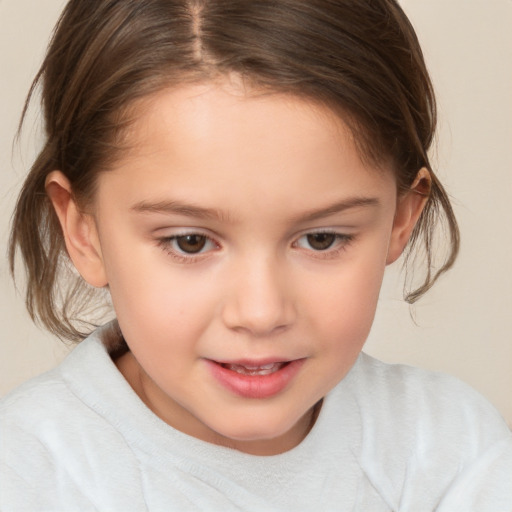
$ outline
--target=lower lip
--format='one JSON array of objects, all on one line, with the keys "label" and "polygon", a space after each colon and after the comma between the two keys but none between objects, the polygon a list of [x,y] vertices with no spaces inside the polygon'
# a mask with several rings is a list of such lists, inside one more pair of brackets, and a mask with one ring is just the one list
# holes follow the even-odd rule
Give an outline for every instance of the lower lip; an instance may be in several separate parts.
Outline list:
[{"label": "lower lip", "polygon": [[304,359],[292,361],[276,372],[266,375],[244,375],[228,369],[213,361],[207,360],[208,365],[215,379],[225,388],[237,395],[246,398],[260,399],[272,397],[285,389],[297,374],[305,361]]}]

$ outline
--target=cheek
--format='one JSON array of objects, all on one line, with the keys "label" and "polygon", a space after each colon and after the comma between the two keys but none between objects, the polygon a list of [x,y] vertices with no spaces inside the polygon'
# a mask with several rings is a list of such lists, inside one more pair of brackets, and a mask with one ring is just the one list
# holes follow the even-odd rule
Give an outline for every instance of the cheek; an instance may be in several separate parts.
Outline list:
[{"label": "cheek", "polygon": [[[178,270],[168,260],[164,251],[150,245],[133,244],[133,250],[129,252],[111,250],[107,247],[105,260],[110,292],[116,314],[127,341],[135,343],[139,340],[151,340],[151,344],[163,348],[168,344],[172,332],[174,338],[186,340],[194,332],[200,331],[216,301],[211,289],[205,285],[205,280],[201,274]],[[120,245],[115,239],[111,239],[108,244],[112,250]]]},{"label": "cheek", "polygon": [[356,357],[368,337],[374,318],[385,268],[385,264],[382,257],[377,260],[370,252],[367,258],[359,254],[357,259],[340,266],[339,270],[321,279],[317,278],[313,292],[310,288],[308,301],[311,316],[314,320],[314,330],[322,334],[320,338],[329,352],[344,353],[349,357]]}]

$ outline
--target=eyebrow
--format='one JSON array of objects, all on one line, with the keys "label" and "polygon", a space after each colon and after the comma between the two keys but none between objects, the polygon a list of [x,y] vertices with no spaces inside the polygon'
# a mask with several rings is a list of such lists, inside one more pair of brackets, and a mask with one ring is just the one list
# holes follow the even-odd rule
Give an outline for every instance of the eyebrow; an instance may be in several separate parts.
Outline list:
[{"label": "eyebrow", "polygon": [[[207,208],[179,201],[166,201],[152,202],[142,201],[132,206],[129,210],[139,213],[156,213],[172,215],[180,215],[193,218],[209,220],[215,220],[223,222],[231,222],[231,217],[227,212],[214,208]],[[321,208],[302,213],[293,219],[294,222],[309,222],[351,209],[365,207],[375,207],[381,204],[378,198],[372,197],[356,197],[349,198]]]},{"label": "eyebrow", "polygon": [[217,220],[224,221],[229,221],[229,215],[221,210],[213,208],[206,208],[178,201],[162,201],[154,203],[145,201],[141,201],[130,208],[130,210],[139,213],[155,213],[179,215],[201,219]]},{"label": "eyebrow", "polygon": [[348,198],[325,207],[313,210],[300,214],[295,220],[299,222],[309,222],[351,209],[359,208],[376,207],[380,206],[381,203],[379,199],[375,197],[354,197],[352,198]]}]

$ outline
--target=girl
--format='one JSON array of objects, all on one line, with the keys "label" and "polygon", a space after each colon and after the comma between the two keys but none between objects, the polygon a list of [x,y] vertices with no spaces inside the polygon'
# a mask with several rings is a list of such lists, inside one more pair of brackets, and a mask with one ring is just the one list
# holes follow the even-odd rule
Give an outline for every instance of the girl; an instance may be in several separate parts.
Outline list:
[{"label": "girl", "polygon": [[[65,8],[34,86],[41,85],[47,138],[20,194],[13,221],[10,257],[20,251],[28,274],[27,303],[30,314],[60,337],[83,341],[57,369],[21,387],[1,402],[0,509],[10,510],[230,510],[493,511],[512,510],[512,436],[499,416],[481,397],[451,378],[400,366],[388,366],[360,353],[372,324],[384,269],[404,252],[425,251],[425,279],[407,298],[416,301],[454,261],[458,247],[458,228],[446,194],[431,167],[427,155],[436,125],[433,91],[414,32],[400,7],[392,0],[259,0],[71,0]],[[117,319],[89,334],[85,315],[95,290],[109,293]],[[451,252],[436,272],[433,259],[435,228],[444,223],[451,237]]]}]

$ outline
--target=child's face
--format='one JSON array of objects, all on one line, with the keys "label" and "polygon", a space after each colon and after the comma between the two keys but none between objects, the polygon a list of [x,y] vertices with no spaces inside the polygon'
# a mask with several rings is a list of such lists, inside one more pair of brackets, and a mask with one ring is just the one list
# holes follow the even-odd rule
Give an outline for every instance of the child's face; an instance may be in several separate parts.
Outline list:
[{"label": "child's face", "polygon": [[398,209],[395,179],[390,170],[377,170],[362,163],[346,126],[326,109],[285,95],[245,95],[232,87],[211,84],[190,86],[157,94],[141,111],[130,135],[131,148],[111,171],[100,174],[95,207],[96,224],[89,236],[97,253],[96,269],[82,271],[85,276],[97,273],[94,282],[106,277],[121,328],[132,353],[118,360],[118,366],[141,397],[163,420],[190,435],[252,453],[269,454],[287,450],[298,443],[308,431],[312,408],[348,373],[362,348],[371,327],[385,266],[399,255],[412,225],[413,198]]}]

